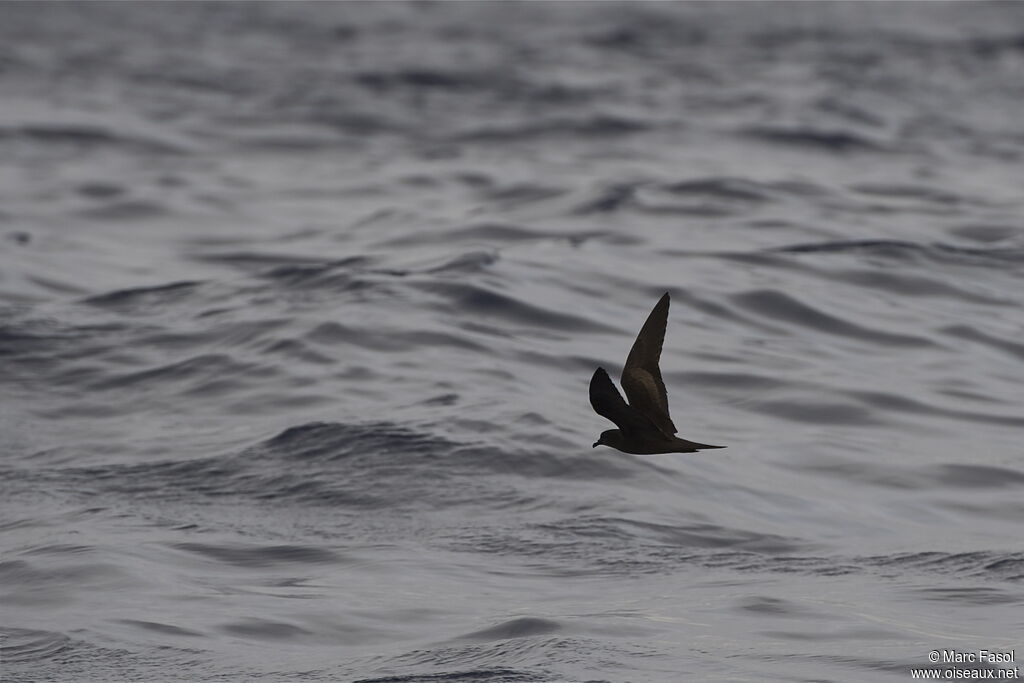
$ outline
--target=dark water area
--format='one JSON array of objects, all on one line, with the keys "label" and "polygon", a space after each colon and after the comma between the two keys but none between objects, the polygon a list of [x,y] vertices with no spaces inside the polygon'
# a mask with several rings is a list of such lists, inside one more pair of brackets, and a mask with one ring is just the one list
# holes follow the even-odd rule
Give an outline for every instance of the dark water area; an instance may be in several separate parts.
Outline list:
[{"label": "dark water area", "polygon": [[[195,681],[530,682],[908,680],[933,651],[1016,651],[1015,661],[944,664],[960,676],[1016,669],[1024,655],[1024,172],[1024,5],[1013,3],[570,3],[5,3],[0,12],[0,681]],[[617,379],[637,329],[665,290],[673,299],[661,365],[680,436],[727,449],[641,458],[590,445],[608,424],[587,403],[589,375],[601,364]]]}]

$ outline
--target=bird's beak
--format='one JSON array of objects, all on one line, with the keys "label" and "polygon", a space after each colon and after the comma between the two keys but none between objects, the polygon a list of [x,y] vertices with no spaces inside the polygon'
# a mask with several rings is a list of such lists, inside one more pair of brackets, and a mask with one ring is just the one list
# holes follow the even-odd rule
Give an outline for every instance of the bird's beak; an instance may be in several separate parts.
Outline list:
[{"label": "bird's beak", "polygon": [[593,442],[592,448],[596,448],[596,446],[601,444],[601,442],[599,441],[594,443]]}]

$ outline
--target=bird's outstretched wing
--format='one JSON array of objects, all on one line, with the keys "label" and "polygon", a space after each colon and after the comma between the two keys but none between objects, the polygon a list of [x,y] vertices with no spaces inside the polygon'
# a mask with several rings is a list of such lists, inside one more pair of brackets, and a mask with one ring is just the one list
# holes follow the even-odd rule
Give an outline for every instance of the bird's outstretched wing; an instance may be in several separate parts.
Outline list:
[{"label": "bird's outstretched wing", "polygon": [[669,436],[675,434],[677,430],[670,417],[666,390],[660,371],[659,364],[667,322],[670,299],[667,291],[652,310],[637,337],[627,358],[621,378],[623,388],[631,406],[646,416],[664,433]]},{"label": "bird's outstretched wing", "polygon": [[594,373],[591,380],[589,390],[590,402],[597,413],[613,422],[624,433],[649,432],[656,429],[655,425],[641,412],[627,404],[604,369],[599,367]]}]

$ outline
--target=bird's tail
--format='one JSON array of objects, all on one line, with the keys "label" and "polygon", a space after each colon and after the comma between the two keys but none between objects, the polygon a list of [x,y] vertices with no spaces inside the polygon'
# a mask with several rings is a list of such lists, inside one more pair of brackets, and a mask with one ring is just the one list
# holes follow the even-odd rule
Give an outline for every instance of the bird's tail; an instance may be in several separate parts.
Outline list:
[{"label": "bird's tail", "polygon": [[712,445],[699,443],[690,441],[683,439],[678,439],[683,447],[689,448],[695,450],[712,449],[716,449],[725,448],[725,446]]}]

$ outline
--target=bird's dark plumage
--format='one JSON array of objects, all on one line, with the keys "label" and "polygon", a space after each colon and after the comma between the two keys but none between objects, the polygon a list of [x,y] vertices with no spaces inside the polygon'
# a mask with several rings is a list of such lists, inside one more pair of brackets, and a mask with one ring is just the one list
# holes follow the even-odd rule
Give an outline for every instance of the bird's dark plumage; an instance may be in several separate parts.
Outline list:
[{"label": "bird's dark plumage", "polygon": [[675,434],[677,430],[669,415],[667,393],[660,371],[659,364],[667,322],[670,299],[667,292],[659,301],[649,315],[638,335],[627,358],[620,380],[624,391],[631,405],[645,414],[666,434]]},{"label": "bird's dark plumage", "polygon": [[643,413],[627,404],[604,369],[600,367],[595,371],[590,384],[590,401],[595,411],[600,415],[608,419],[625,432],[642,432],[646,430],[657,429],[656,425]]},{"label": "bird's dark plumage", "polygon": [[607,445],[627,453],[648,454],[679,452],[694,452],[698,450],[722,447],[698,443],[675,437],[677,430],[669,414],[667,395],[659,364],[667,322],[670,298],[667,292],[654,307],[640,331],[627,358],[620,380],[629,402],[624,400],[605,370],[599,367],[590,381],[590,401],[596,412],[616,424],[618,429],[605,431],[594,445]]}]

